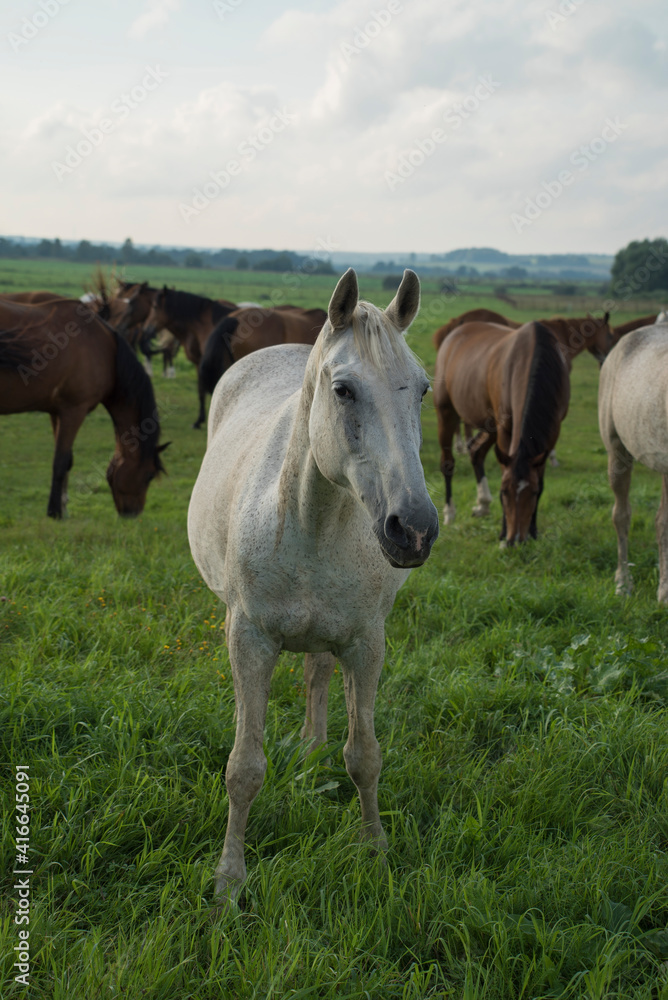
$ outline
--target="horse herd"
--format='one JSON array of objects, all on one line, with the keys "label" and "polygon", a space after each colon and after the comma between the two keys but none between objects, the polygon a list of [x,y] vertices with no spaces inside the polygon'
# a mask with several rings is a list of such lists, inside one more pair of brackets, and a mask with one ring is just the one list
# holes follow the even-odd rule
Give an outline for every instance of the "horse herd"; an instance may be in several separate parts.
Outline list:
[{"label": "horse herd", "polygon": [[[360,797],[363,833],[380,849],[386,844],[376,800],[381,757],[373,722],[375,694],[384,655],[384,622],[410,569],[424,563],[438,534],[438,515],[428,493],[420,460],[422,401],[431,383],[402,336],[418,313],[420,292],[418,276],[407,270],[395,297],[385,311],[359,299],[356,273],[351,269],[338,281],[327,310],[261,309],[143,285],[121,288],[115,302],[80,303],[42,292],[0,299],[0,412],[49,411],[57,441],[48,514],[61,517],[75,433],[88,412],[101,401],[113,418],[117,444],[107,475],[119,514],[140,513],[150,479],[161,471],[158,418],[150,379],[123,336],[141,323],[140,343],[150,352],[149,338],[166,327],[198,368],[199,426],[204,418],[204,391],[228,367],[212,398],[207,449],[188,509],[188,532],[193,557],[206,583],[226,605],[226,633],[237,706],[236,738],[226,769],[230,819],[217,874],[216,895],[225,902],[235,898],[245,875],[244,837],[249,808],[263,781],[266,765],[262,742],[271,673],[281,649],[306,653],[307,716],[302,734],[312,748],[326,741],[327,690],[336,660],[341,664],[349,721],[344,759]],[[453,439],[463,422],[478,487],[475,515],[489,514],[491,499],[483,462],[492,445],[501,464],[502,544],[511,545],[537,535],[536,518],[546,464],[568,409],[571,359],[586,347],[602,364],[598,412],[615,500],[613,518],[619,541],[618,592],[630,589],[627,552],[629,482],[634,458],[663,473],[663,494],[657,522],[660,553],[659,600],[668,604],[668,328],[662,313],[613,330],[607,319],[541,320],[519,325],[498,314],[479,310],[458,317],[436,332],[437,359],[433,385],[446,496],[444,523],[452,523]]]}]

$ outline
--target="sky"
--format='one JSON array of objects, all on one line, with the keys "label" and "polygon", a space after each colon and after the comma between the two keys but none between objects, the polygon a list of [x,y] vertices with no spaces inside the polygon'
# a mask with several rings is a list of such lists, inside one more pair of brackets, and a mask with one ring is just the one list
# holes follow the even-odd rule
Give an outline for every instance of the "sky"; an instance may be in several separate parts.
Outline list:
[{"label": "sky", "polygon": [[1,234],[18,235],[189,246],[398,253],[441,253],[458,247],[489,246],[512,253],[615,252],[632,240],[668,236],[668,6],[664,0],[407,0],[143,0],[7,0],[0,10],[0,118]]}]

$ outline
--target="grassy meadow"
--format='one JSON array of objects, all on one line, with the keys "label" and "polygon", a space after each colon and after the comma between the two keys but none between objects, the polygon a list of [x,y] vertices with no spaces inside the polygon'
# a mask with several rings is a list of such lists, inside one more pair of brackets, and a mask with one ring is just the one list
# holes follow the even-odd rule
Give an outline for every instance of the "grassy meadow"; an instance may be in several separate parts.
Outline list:
[{"label": "grassy meadow", "polygon": [[[655,603],[658,575],[654,519],[660,493],[660,477],[636,467],[630,549],[636,588],[629,599],[614,595],[616,551],[605,457],[595,417],[598,367],[589,354],[574,361],[571,404],[558,446],[560,468],[548,468],[538,520],[540,539],[517,550],[499,551],[500,503],[485,522],[470,517],[476,488],[468,460],[459,456],[454,484],[458,522],[442,531],[427,565],[411,573],[388,620],[386,663],[377,698],[376,727],[384,758],[378,799],[390,845],[385,865],[358,841],[359,805],[343,764],[346,718],[340,674],[331,683],[328,753],[303,762],[299,734],[304,708],[302,656],[283,653],[273,679],[265,739],[269,770],[248,822],[248,879],[237,909],[221,914],[212,905],[212,874],[220,853],[226,821],[225,764],[234,739],[233,691],[222,629],[224,608],[203,584],[191,560],[186,533],[186,509],[205,446],[205,433],[190,429],[196,410],[195,371],[179,354],[176,380],[153,377],[162,417],[167,475],[151,485],[143,517],[127,523],[118,518],[103,474],[113,447],[112,421],[101,406],[87,418],[75,442],[68,519],[58,524],[46,518],[52,448],[49,418],[44,413],[2,417],[0,445],[0,734],[3,794],[0,997],[51,1000],[219,1000],[330,1000],[557,1000],[668,1000],[668,611]],[[231,299],[262,299],[278,287],[296,304],[326,306],[335,278],[134,268],[129,276]],[[30,986],[14,982],[17,939],[13,802],[15,765],[30,766]],[[527,320],[536,316],[466,292],[445,297],[427,280],[421,314],[408,336],[411,345],[433,372],[432,331],[446,319],[481,304]],[[0,291],[44,288],[79,296],[92,269],[47,262],[0,261]],[[425,402],[423,462],[430,491],[439,510],[444,506],[433,406]],[[360,277],[362,295],[382,306],[390,300],[378,277]],[[489,456],[491,493],[498,497],[499,469]],[[616,322],[643,314],[629,303]]]}]

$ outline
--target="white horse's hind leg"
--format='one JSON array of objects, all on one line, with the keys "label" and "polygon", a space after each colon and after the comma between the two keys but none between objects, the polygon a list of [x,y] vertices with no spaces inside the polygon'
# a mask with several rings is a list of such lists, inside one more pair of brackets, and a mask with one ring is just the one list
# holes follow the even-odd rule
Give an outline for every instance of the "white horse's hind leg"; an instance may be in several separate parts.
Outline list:
[{"label": "white horse's hind leg", "polygon": [[306,709],[305,722],[301,732],[302,739],[310,741],[309,751],[313,750],[327,742],[327,709],[329,684],[335,668],[336,660],[331,653],[305,654],[304,675],[306,686]]},{"label": "white horse's hind leg", "polygon": [[374,705],[377,686],[384,659],[384,635],[382,631],[375,643],[363,646],[359,645],[346,652],[345,656],[340,658],[343,674],[349,726],[348,738],[343,753],[348,773],[358,790],[361,806],[362,836],[372,840],[381,851],[387,849],[387,840],[380,821],[377,796],[378,781],[382,764],[382,756],[374,730]]},{"label": "white horse's hind leg", "polygon": [[241,614],[230,615],[229,610],[226,624],[228,647],[234,682],[237,714],[236,739],[226,768],[226,783],[229,801],[229,816],[223,851],[216,872],[215,896],[223,903],[236,897],[246,874],[244,855],[244,838],[250,807],[261,787],[266,769],[266,760],[262,747],[271,676],[278,656],[279,647],[273,644]]},{"label": "white horse's hind leg", "polygon": [[629,494],[633,460],[621,443],[617,441],[617,450],[609,452],[608,461],[608,476],[615,498],[612,514],[612,519],[617,533],[618,543],[618,566],[615,574],[616,594],[629,594],[632,589],[632,580],[628,564],[628,538],[631,516],[631,508],[629,500]]},{"label": "white horse's hind leg", "polygon": [[660,505],[656,518],[656,527],[659,552],[659,585],[656,599],[661,603],[668,604],[668,474],[664,474],[662,478],[662,493]]},{"label": "white horse's hind leg", "polygon": [[557,457],[556,450],[552,449],[549,454],[549,460],[552,467],[559,467],[560,464]]}]

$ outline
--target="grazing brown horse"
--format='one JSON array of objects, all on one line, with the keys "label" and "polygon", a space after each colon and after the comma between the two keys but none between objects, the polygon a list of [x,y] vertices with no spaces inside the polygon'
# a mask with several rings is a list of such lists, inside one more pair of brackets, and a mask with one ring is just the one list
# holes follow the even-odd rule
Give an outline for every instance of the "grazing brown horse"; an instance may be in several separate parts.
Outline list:
[{"label": "grazing brown horse", "polygon": [[164,286],[153,297],[151,309],[144,325],[142,340],[154,337],[159,331],[165,328],[176,337],[183,346],[186,356],[198,369],[198,383],[199,413],[193,427],[200,428],[206,418],[204,399],[205,394],[199,380],[199,367],[209,335],[220,321],[237,308],[236,304],[225,300],[216,301],[193,293],[171,289]]},{"label": "grazing brown horse", "polygon": [[615,345],[620,339],[620,338],[628,333],[645,326],[652,326],[657,322],[658,318],[657,314],[646,316],[626,322],[612,328],[613,338]]},{"label": "grazing brown horse", "polygon": [[[572,366],[573,358],[586,349],[594,356],[600,366],[616,341],[609,325],[609,315],[607,311],[602,319],[597,319],[591,316],[567,319],[555,317],[538,321],[552,330],[558,341],[570,373]],[[433,342],[437,351],[445,338],[455,329],[465,323],[476,321],[495,323],[511,329],[518,329],[523,323],[505,317],[491,310],[479,308],[467,312],[450,320],[433,334]],[[472,428],[465,424],[463,438],[458,425],[456,450],[461,454],[466,453],[472,438]],[[549,455],[552,466],[560,465],[553,449]]]},{"label": "grazing brown horse", "polygon": [[501,494],[503,510],[502,541],[510,545],[536,536],[537,504],[542,491],[545,462],[557,439],[569,402],[569,379],[568,368],[554,333],[540,322],[530,322],[516,330],[496,324],[475,322],[462,325],[443,340],[437,355],[434,383],[434,401],[436,406],[442,470],[446,488],[445,525],[453,522],[456,513],[452,497],[452,478],[454,467],[452,440],[460,419],[479,430],[469,449],[478,486],[475,516],[488,514],[492,499],[484,469],[484,460],[492,444],[503,468]]},{"label": "grazing brown horse", "polygon": [[112,417],[116,438],[116,448],[106,473],[117,510],[123,516],[137,516],[143,509],[149,483],[163,468],[159,453],[167,446],[158,446],[160,431],[154,395],[150,380],[125,341],[105,322],[82,302],[55,298],[36,305],[0,300],[0,414],[34,411],[49,412],[55,439],[52,480],[47,514],[55,519],[63,516],[67,499],[67,478],[73,463],[71,446],[84,419],[101,401]]},{"label": "grazing brown horse", "polygon": [[200,381],[205,392],[212,393],[217,383],[230,365],[258,349],[281,344],[314,344],[317,337],[327,318],[327,311],[317,308],[306,310],[293,306],[284,306],[273,309],[260,306],[236,310],[220,322],[209,337],[200,366]]}]

